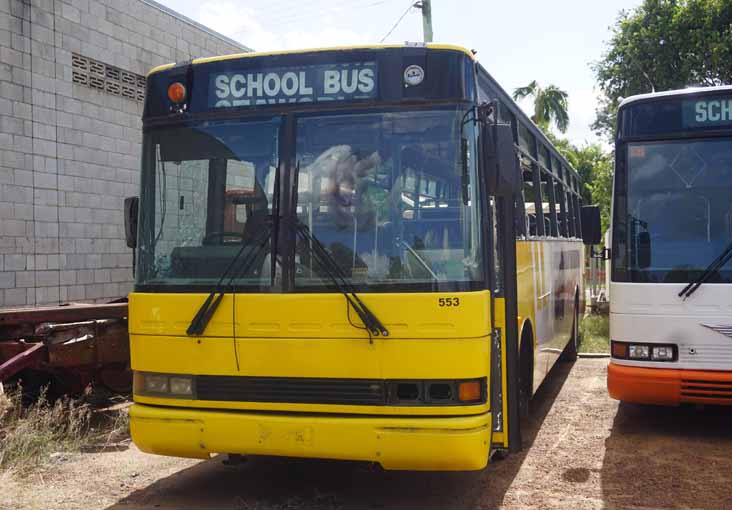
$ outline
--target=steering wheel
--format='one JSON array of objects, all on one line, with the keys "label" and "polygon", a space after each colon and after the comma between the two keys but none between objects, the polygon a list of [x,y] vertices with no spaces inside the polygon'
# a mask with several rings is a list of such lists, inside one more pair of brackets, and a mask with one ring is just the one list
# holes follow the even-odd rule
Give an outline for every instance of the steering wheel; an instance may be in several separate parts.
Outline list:
[{"label": "steering wheel", "polygon": [[202,243],[203,245],[212,244],[214,239],[220,239],[222,244],[225,237],[236,237],[243,241],[244,237],[243,233],[239,232],[214,231],[209,233],[203,238]]}]

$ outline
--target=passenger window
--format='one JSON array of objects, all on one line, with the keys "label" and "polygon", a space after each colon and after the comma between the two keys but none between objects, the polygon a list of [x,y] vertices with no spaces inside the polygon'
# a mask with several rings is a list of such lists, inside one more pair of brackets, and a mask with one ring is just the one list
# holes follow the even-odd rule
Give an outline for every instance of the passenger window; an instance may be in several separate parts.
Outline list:
[{"label": "passenger window", "polygon": [[533,178],[533,168],[523,168],[523,199],[528,235],[533,236],[539,235],[538,230],[538,224],[537,217],[541,218],[541,210],[537,211],[537,193],[534,187]]},{"label": "passenger window", "polygon": [[545,236],[553,237],[557,237],[557,217],[555,209],[554,191],[550,175],[542,171],[541,176],[541,185],[542,207],[544,222],[544,226]]},{"label": "passenger window", "polygon": [[555,187],[556,211],[559,230],[559,236],[564,237],[568,237],[567,220],[566,197],[562,182],[555,181]]},{"label": "passenger window", "polygon": [[571,192],[567,191],[566,193],[568,210],[567,211],[567,217],[568,233],[569,237],[576,237],[575,232],[575,209],[573,201]]}]

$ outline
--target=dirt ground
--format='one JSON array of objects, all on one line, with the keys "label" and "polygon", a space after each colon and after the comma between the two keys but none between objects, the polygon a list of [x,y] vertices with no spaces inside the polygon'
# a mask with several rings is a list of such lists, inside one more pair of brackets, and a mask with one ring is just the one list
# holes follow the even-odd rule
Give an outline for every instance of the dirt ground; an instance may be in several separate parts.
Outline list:
[{"label": "dirt ground", "polygon": [[607,397],[605,383],[607,359],[582,359],[573,365],[559,364],[535,398],[523,452],[494,463],[478,473],[416,473],[386,472],[377,467],[356,463],[287,459],[255,458],[236,466],[226,466],[220,457],[203,462],[144,455],[132,446],[121,451],[89,453],[57,458],[41,472],[23,480],[0,476],[0,509],[186,509],[293,510],[318,509],[574,509],[732,509],[732,409],[694,407],[674,409],[621,405]]}]

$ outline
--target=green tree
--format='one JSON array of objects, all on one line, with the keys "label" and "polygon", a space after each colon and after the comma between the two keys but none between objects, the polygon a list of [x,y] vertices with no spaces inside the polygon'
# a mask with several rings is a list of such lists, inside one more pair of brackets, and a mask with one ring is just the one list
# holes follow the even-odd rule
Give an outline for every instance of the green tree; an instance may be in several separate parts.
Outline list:
[{"label": "green tree", "polygon": [[636,9],[621,12],[613,27],[613,35],[603,56],[593,67],[602,95],[593,129],[613,140],[617,108],[621,99],[635,94],[676,89],[691,86],[711,86],[732,82],[732,2],[728,0],[646,0]]},{"label": "green tree", "polygon": [[553,122],[561,133],[565,133],[568,127],[569,122],[568,111],[568,94],[554,85],[549,85],[543,88],[535,80],[524,87],[515,88],[512,98],[517,101],[528,97],[532,97],[534,101],[534,113],[531,118],[533,122],[543,129],[545,132],[549,132],[549,126]]},{"label": "green tree", "polygon": [[566,139],[557,137],[550,132],[546,132],[548,138],[557,149],[577,171],[580,177],[581,193],[582,200],[585,205],[595,204],[600,206],[603,232],[610,226],[610,208],[612,192],[613,158],[612,153],[605,151],[601,144],[587,144],[580,146],[576,146]]}]

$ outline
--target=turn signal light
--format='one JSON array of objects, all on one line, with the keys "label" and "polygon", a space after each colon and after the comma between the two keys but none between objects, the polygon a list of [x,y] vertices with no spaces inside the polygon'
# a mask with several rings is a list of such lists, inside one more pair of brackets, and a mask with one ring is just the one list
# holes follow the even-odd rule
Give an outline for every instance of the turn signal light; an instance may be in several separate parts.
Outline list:
[{"label": "turn signal light", "polygon": [[174,103],[182,103],[186,98],[186,89],[184,85],[179,82],[175,82],[168,87],[168,96],[170,100]]},{"label": "turn signal light", "polygon": [[458,397],[461,402],[469,402],[476,401],[481,399],[481,386],[479,381],[469,381],[465,382],[460,382],[458,389]]},{"label": "turn signal light", "polygon": [[618,342],[612,342],[612,346],[611,351],[612,357],[619,358],[627,358],[627,344]]}]

